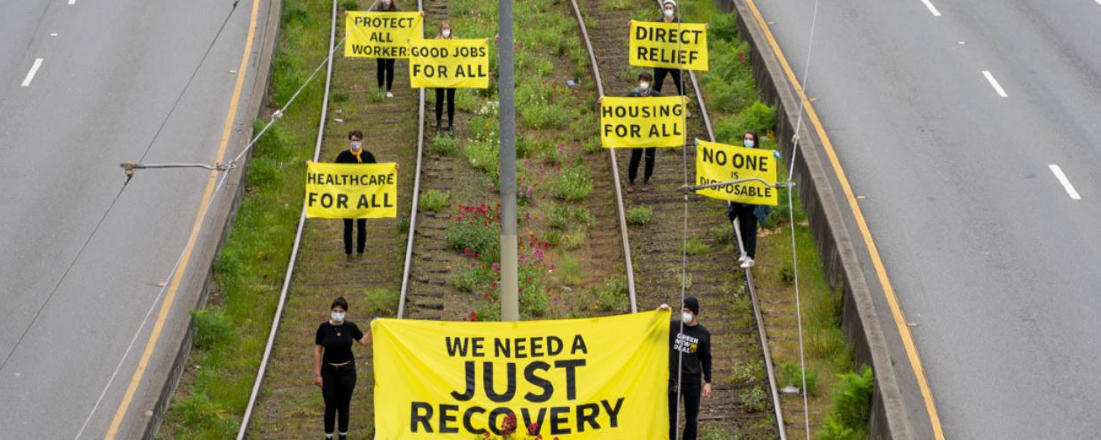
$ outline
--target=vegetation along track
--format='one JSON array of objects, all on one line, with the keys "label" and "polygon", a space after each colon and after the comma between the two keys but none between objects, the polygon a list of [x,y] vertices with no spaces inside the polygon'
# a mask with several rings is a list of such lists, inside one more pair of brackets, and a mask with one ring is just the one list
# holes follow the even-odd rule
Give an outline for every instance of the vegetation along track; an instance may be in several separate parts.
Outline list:
[{"label": "vegetation along track", "polygon": [[[703,404],[700,418],[705,434],[721,437],[773,438],[776,432],[763,379],[744,380],[734,366],[760,361],[760,348],[744,336],[755,334],[754,317],[736,304],[742,278],[732,269],[736,256],[719,238],[730,230],[720,203],[693,197],[689,207],[690,253],[686,278],[681,276],[683,197],[675,189],[684,183],[683,153],[678,148],[659,151],[653,191],[624,197],[614,177],[621,168],[599,148],[595,108],[598,95],[587,53],[566,1],[532,0],[517,9],[517,47],[518,149],[520,175],[522,253],[530,260],[522,265],[522,312],[525,319],[579,317],[630,311],[629,285],[639,285],[638,309],[651,309],[663,302],[677,304],[682,283],[704,304],[702,319],[713,333],[715,394]],[[352,319],[364,323],[374,316],[393,316],[403,309],[405,319],[496,319],[496,276],[492,265],[494,246],[471,250],[456,229],[478,215],[494,223],[497,170],[483,158],[496,158],[496,91],[459,90],[454,138],[434,135],[435,124],[419,125],[418,110],[432,117],[434,108],[409,87],[404,61],[398,61],[393,100],[376,93],[373,61],[338,57],[334,59],[333,99],[320,160],[328,160],[346,146],[346,131],[356,128],[367,132],[366,146],[381,161],[402,163],[399,216],[407,215],[417,195],[411,176],[422,170],[422,206],[409,217],[369,222],[368,258],[349,266],[342,263],[339,221],[308,222],[281,330],[275,337],[274,353],[250,432],[256,438],[303,438],[317,433],[322,398],[311,380],[313,333],[333,297],[344,296],[350,300]],[[635,19],[653,19],[649,1],[582,0],[579,10],[593,35],[593,55],[611,90],[628,90],[640,70],[627,68],[626,22],[638,8],[648,13]],[[425,0],[426,34],[433,35],[440,20],[450,20],[460,38],[491,38],[495,33],[496,2]],[[368,350],[356,350],[360,372],[353,412],[352,438],[371,438],[373,374]],[[623,204],[629,207],[646,206],[653,210],[652,218],[630,227],[635,239],[624,253]],[[709,138],[702,119],[689,119],[689,138]],[[369,0],[344,0],[343,9],[366,9]],[[636,283],[628,282],[629,255],[635,255]],[[423,142],[427,151],[417,158],[417,142]],[[618,163],[626,162],[628,154],[618,151]],[[687,160],[692,164],[694,149],[687,149]],[[413,1],[397,2],[412,11]],[[402,296],[402,280],[408,280],[407,292]],[[701,100],[692,113],[701,114]],[[415,241],[407,235],[413,224]],[[411,265],[403,258],[411,250]]]},{"label": "vegetation along track", "polygon": [[[658,149],[651,191],[628,194],[626,203],[631,211],[653,210],[651,221],[631,228],[631,245],[640,309],[652,308],[661,303],[678,304],[682,286],[701,301],[701,320],[712,333],[714,361],[713,370],[713,396],[702,403],[700,417],[702,431],[723,438],[739,435],[755,438],[777,437],[777,425],[773,411],[775,394],[769,391],[769,381],[749,379],[735,367],[749,365],[762,360],[763,332],[758,332],[756,318],[737,305],[736,297],[747,278],[734,269],[737,250],[720,239],[730,230],[722,202],[692,196],[689,202],[686,222],[684,198],[676,189],[688,182],[688,167],[694,167],[693,139],[711,139],[705,116],[706,109],[694,86],[694,78],[684,75],[685,91],[692,98],[691,113],[697,116],[688,119],[688,145],[683,149]],[[649,0],[572,0],[586,26],[594,56],[606,93],[613,96],[624,94],[637,84],[637,75],[643,70],[628,66],[628,23],[631,19],[653,21],[660,13]],[[670,78],[663,87],[666,96],[676,89]],[[626,163],[629,151],[619,151],[619,163]],[[688,255],[682,277],[682,257],[685,250]],[[744,336],[754,333],[761,335],[756,342]]]}]

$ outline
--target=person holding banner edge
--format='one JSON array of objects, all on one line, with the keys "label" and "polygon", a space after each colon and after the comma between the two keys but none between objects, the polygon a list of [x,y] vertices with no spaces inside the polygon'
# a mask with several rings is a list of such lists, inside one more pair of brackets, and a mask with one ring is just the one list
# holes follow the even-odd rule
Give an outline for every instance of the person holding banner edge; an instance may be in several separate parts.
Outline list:
[{"label": "person holding banner edge", "polygon": [[[736,236],[740,235],[739,243],[743,246],[738,260],[742,269],[754,267],[756,254],[757,223],[764,223],[771,211],[771,207],[764,205],[759,205],[731,202],[727,205],[727,217],[731,222],[738,221],[735,232]],[[747,130],[743,137],[743,146],[747,148],[759,148],[760,144],[757,132],[753,130]]]},{"label": "person holding banner edge", "polygon": [[[334,163],[363,163],[372,164],[377,162],[373,154],[363,149],[363,133],[359,130],[351,130],[348,135],[350,147],[346,150],[342,151],[335,159]],[[344,243],[347,262],[350,264],[356,260],[361,259],[365,251],[366,239],[366,218],[354,219],[356,227],[358,231],[356,248],[357,252],[353,258],[352,249],[352,229],[353,219],[344,219]]]},{"label": "person holding banner edge", "polygon": [[[453,123],[455,111],[455,98],[456,88],[437,88],[435,105],[436,113],[436,135],[440,135],[442,124],[442,113],[446,94],[446,100],[448,119],[447,133],[452,136],[454,135],[453,128]],[[449,22],[445,21],[440,24],[440,32],[437,39],[454,39],[452,26]]]},{"label": "person holding banner edge", "polygon": [[[653,173],[656,151],[655,147],[639,148],[632,149],[628,169],[628,181],[627,192],[632,194],[639,167],[644,152],[646,160],[643,178],[642,192],[649,192],[649,182]],[[652,75],[646,71],[639,74],[639,87],[626,95],[628,97],[655,97],[660,96],[660,91],[655,89],[651,86],[653,79]]]},{"label": "person holding banner edge", "polygon": [[[391,91],[394,78],[394,67],[396,60],[392,58],[377,58],[377,77],[379,90],[385,85],[387,98],[394,98]],[[379,0],[376,6],[372,10],[378,12],[399,12],[394,0]]]},{"label": "person holding banner edge", "polygon": [[357,379],[354,356],[351,349],[354,341],[366,346],[373,341],[368,328],[368,333],[364,334],[355,323],[345,319],[349,303],[341,296],[331,303],[331,318],[320,325],[315,336],[314,367],[315,384],[321,388],[325,405],[324,416],[325,440],[332,440],[337,419],[339,416],[339,440],[346,440],[349,426],[351,399]]},{"label": "person holding banner edge", "polygon": [[[698,433],[698,417],[701,398],[709,398],[712,391],[710,332],[697,320],[700,307],[698,299],[694,297],[686,297],[683,301],[681,320],[671,322],[670,341],[670,385],[669,394],[670,440],[676,440],[678,403],[683,399],[685,418],[685,425],[682,440],[696,440]],[[657,310],[672,310],[668,304],[662,304]]]},{"label": "person holding banner edge", "polygon": [[[660,93],[667,76],[671,76],[677,91],[678,95],[684,95],[682,88],[681,69],[671,69],[656,67],[654,69],[654,79],[653,88]],[[681,21],[676,16],[676,11],[677,5],[675,0],[665,0],[662,5],[663,13],[661,20],[666,23],[678,23]]]}]

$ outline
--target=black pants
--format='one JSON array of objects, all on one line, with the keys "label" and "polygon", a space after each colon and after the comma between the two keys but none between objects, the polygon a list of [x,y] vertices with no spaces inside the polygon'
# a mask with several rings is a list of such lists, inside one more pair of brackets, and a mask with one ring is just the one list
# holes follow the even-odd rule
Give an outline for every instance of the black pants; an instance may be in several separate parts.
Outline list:
[{"label": "black pants", "polygon": [[[727,210],[728,219],[732,222],[737,218],[739,222],[740,232],[746,254],[750,258],[755,259],[757,231],[757,219],[754,213],[755,205],[736,203],[731,203]],[[735,231],[736,235],[739,232]]]},{"label": "black pants", "polygon": [[654,83],[652,87],[656,91],[661,92],[664,81],[667,75],[671,76],[679,95],[684,95],[682,88],[681,77],[681,71],[673,69],[655,68],[654,75]]},{"label": "black pants", "polygon": [[342,367],[336,367],[326,364],[322,366],[322,376],[323,384],[322,391],[325,405],[324,416],[324,429],[326,434],[332,434],[334,430],[334,423],[339,413],[339,432],[344,433],[348,432],[350,403],[355,386],[357,378],[354,362]]},{"label": "black pants", "polygon": [[446,99],[448,120],[448,128],[453,127],[453,122],[455,110],[455,98],[456,88],[436,88],[436,101],[435,105],[436,113],[436,119],[437,127],[440,127],[442,119],[442,113],[445,95],[446,95]]},{"label": "black pants", "polygon": [[394,78],[394,69],[395,59],[389,59],[379,58],[377,61],[377,71],[378,87],[381,88],[385,85],[387,92],[391,91]]},{"label": "black pants", "polygon": [[639,166],[643,153],[643,149],[645,152],[646,160],[644,178],[644,182],[649,182],[650,179],[653,173],[656,150],[657,149],[652,147],[650,148],[638,148],[632,149],[629,163],[628,174],[629,181],[633,183],[636,179]]},{"label": "black pants", "polygon": [[[696,440],[698,431],[698,417],[701,398],[701,383],[698,382],[694,383],[682,383],[680,393],[683,400],[683,405],[685,416],[685,428],[683,434],[683,440]],[[670,440],[676,440],[677,424],[677,392],[675,383],[670,381],[669,404],[670,426]]]},{"label": "black pants", "polygon": [[[354,219],[358,230],[357,243],[357,252],[361,254],[365,252],[366,234],[366,219]],[[344,242],[346,254],[351,255],[352,253],[352,225],[353,219],[344,219]]]}]

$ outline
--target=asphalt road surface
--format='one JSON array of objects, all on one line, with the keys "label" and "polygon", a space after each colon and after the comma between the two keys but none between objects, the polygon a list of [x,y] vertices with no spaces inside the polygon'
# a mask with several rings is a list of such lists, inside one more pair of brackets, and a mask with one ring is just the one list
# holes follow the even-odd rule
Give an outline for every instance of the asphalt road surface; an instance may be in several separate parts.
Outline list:
[{"label": "asphalt road surface", "polygon": [[[0,33],[0,289],[0,438],[74,438],[89,419],[83,438],[103,438],[135,370],[156,315],[143,327],[142,323],[186,244],[210,173],[199,169],[140,171],[110,209],[125,180],[119,162],[138,160],[149,148],[144,162],[214,162],[246,41],[252,1],[242,0],[155,143],[149,144],[233,6],[231,1],[54,0],[46,1],[1,0],[3,22]],[[158,348],[148,367],[149,372],[167,369],[173,354]],[[146,403],[162,386],[142,381],[133,401]],[[186,322],[189,305],[179,304],[172,309],[168,324]],[[253,54],[241,107],[246,107],[257,60]],[[149,409],[135,404],[124,422],[124,426]],[[249,125],[251,117],[239,114],[235,125]],[[135,333],[140,336],[119,368]],[[237,154],[238,145],[230,141],[228,156]],[[117,367],[119,376],[107,387]]]},{"label": "asphalt road surface", "polygon": [[[1101,3],[1095,0],[893,0],[821,1],[807,88],[856,194],[867,197],[859,202],[907,317],[930,384],[947,439],[1073,439],[1101,437],[1101,342],[1101,225]],[[813,0],[757,0],[758,6],[799,77],[805,68]],[[895,325],[888,314],[881,312],[885,330]],[[918,433],[930,434],[929,426],[918,427]],[[1071,191],[1056,175],[1061,171]]]}]

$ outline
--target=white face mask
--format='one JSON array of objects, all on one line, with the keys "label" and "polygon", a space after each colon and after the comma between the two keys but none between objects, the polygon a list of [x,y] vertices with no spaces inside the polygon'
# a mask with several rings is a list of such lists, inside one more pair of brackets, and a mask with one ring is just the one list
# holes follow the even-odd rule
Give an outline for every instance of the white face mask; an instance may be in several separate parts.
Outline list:
[{"label": "white face mask", "polygon": [[664,16],[668,18],[672,18],[674,16],[675,12],[674,10],[670,9],[665,9],[664,11],[663,9],[664,15]]},{"label": "white face mask", "polygon": [[749,148],[753,148],[755,146],[755,142],[752,140],[748,140],[748,139],[743,141],[744,146]]},{"label": "white face mask", "polygon": [[341,312],[338,312],[334,311],[331,315],[333,321],[336,322],[343,322],[345,317],[345,313]]},{"label": "white face mask", "polygon": [[682,322],[684,323],[688,323],[692,322],[693,318],[693,315],[689,312],[682,312]]},{"label": "white face mask", "polygon": [[647,82],[640,82],[640,84],[639,89],[644,91],[649,89],[650,84]]},{"label": "white face mask", "polygon": [[444,38],[449,38],[451,35],[451,30],[449,29],[443,29],[441,33]]},{"label": "white face mask", "polygon": [[354,141],[350,143],[351,148],[354,150],[360,150],[362,147],[362,142],[356,141]]}]

